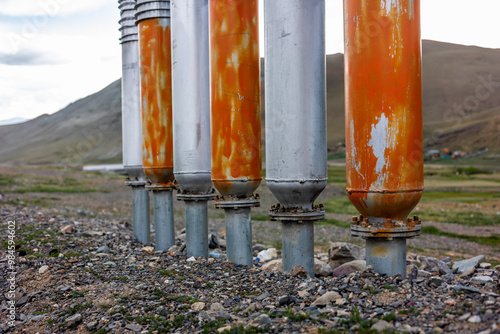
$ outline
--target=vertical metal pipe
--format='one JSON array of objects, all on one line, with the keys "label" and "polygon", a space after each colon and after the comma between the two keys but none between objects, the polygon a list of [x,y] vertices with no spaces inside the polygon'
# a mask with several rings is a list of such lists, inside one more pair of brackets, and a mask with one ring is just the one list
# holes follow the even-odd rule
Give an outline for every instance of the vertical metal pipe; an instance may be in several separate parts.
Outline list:
[{"label": "vertical metal pipe", "polygon": [[314,222],[308,222],[300,223],[292,221],[282,221],[282,239],[283,261],[283,270],[288,272],[296,266],[299,265],[303,266],[310,276],[314,277],[315,273],[314,262]]},{"label": "vertical metal pipe", "polygon": [[172,74],[173,88],[172,92],[173,106],[174,174],[181,190],[177,198],[185,201],[186,209],[186,248],[188,256],[208,256],[208,230],[207,201],[213,198],[211,176],[210,135],[210,112],[209,47],[208,0],[185,0],[172,2]]},{"label": "vertical metal pipe", "polygon": [[208,257],[208,224],[207,205],[207,201],[203,200],[204,201],[185,201],[186,208],[185,212],[186,226],[186,250],[187,256],[201,256]]},{"label": "vertical metal pipe", "polygon": [[251,212],[251,208],[240,208],[236,209],[225,209],[226,221],[225,219],[226,239],[226,247],[228,260],[234,263],[242,265],[252,266],[253,261],[252,244]]},{"label": "vertical metal pipe", "polygon": [[150,244],[150,224],[149,201],[149,195],[147,190],[143,187],[138,187],[132,186],[132,200],[133,222],[133,233],[135,238],[140,242],[146,244]]},{"label": "vertical metal pipe", "polygon": [[260,93],[260,66],[258,32],[258,0],[210,0],[210,47],[211,85],[211,130],[212,182],[222,196],[216,202],[216,207],[225,208],[226,220],[227,254],[229,259],[237,264],[252,266],[252,249],[250,207],[258,205],[259,201],[251,195],[261,182],[262,174]]},{"label": "vertical metal pipe", "polygon": [[397,271],[404,274],[401,256],[404,241],[395,239],[412,237],[420,234],[420,222],[418,218],[406,218],[422,197],[423,187],[422,97],[421,71],[420,0],[374,0],[370,1],[344,0],[346,137],[346,167],[347,191],[349,198],[362,216],[351,224],[352,235],[368,238],[367,253],[378,254],[372,246],[386,245],[388,254],[380,259],[376,256],[367,258],[367,263],[378,267],[381,271],[392,270],[394,259],[398,259]]},{"label": "vertical metal pipe", "polygon": [[406,275],[406,238],[397,238],[393,240],[386,240],[383,238],[366,238],[366,258],[367,264],[372,265],[377,272],[386,274],[389,276],[395,276],[397,273],[405,277]]},{"label": "vertical metal pipe", "polygon": [[284,270],[288,271],[297,265],[303,265],[312,277],[314,276],[314,238],[312,221],[325,218],[320,208],[314,208],[314,202],[327,184],[326,110],[325,41],[325,0],[265,0],[265,18],[266,142],[266,183],[280,204],[278,212],[271,211],[271,219],[283,221],[283,258]]},{"label": "vertical metal pipe", "polygon": [[158,250],[165,250],[174,244],[174,236],[172,190],[176,187],[173,172],[172,100],[171,57],[171,43],[170,0],[137,0],[136,13],[139,37],[142,123],[143,131],[143,170],[149,180],[147,189],[155,192],[154,197],[156,235],[156,246]]},{"label": "vertical metal pipe", "polygon": [[172,194],[172,190],[163,190],[161,191],[153,191],[154,210],[155,214],[154,218],[155,226],[155,249],[158,251],[165,251],[175,244],[175,238]]},{"label": "vertical metal pipe", "polygon": [[142,168],[142,144],[143,138],[141,121],[140,98],[139,54],[138,37],[138,31],[135,22],[135,0],[119,0],[121,32],[122,56],[122,119],[123,165],[129,179],[126,183],[126,185],[132,186],[133,195],[132,212],[133,232],[134,236],[141,236],[139,241],[149,243],[149,195],[145,192],[144,187],[146,183],[146,178]]}]

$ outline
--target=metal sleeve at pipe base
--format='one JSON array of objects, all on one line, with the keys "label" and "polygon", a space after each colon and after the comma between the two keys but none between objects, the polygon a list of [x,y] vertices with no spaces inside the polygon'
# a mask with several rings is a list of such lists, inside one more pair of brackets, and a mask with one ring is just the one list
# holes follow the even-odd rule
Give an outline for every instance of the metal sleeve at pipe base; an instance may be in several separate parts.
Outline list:
[{"label": "metal sleeve at pipe base", "polygon": [[175,244],[175,237],[174,224],[173,209],[172,190],[167,190],[163,191],[154,191],[154,212],[156,251],[165,251]]},{"label": "metal sleeve at pipe base", "polygon": [[133,229],[133,234],[136,239],[144,244],[150,244],[150,224],[149,201],[149,194],[147,190],[143,187],[132,187],[132,193]]},{"label": "metal sleeve at pipe base", "polygon": [[366,264],[373,266],[374,270],[379,273],[383,273],[389,276],[394,276],[399,274],[403,277],[406,277],[406,238],[396,238],[392,240],[388,240],[381,238],[366,238]]},{"label": "metal sleeve at pipe base", "polygon": [[199,256],[208,257],[208,226],[207,205],[207,201],[185,201],[186,208],[185,212],[186,226],[186,252],[188,257],[193,256]]},{"label": "metal sleeve at pipe base", "polygon": [[314,225],[313,221],[301,223],[290,221],[284,221],[282,224],[282,239],[283,261],[283,271],[288,272],[298,265],[302,265],[309,275],[310,277],[314,277],[315,272],[314,267]]},{"label": "metal sleeve at pipe base", "polygon": [[237,209],[225,209],[226,245],[227,255],[229,261],[239,265],[245,265],[251,267],[253,262],[252,243],[251,214],[251,208],[239,208]]}]

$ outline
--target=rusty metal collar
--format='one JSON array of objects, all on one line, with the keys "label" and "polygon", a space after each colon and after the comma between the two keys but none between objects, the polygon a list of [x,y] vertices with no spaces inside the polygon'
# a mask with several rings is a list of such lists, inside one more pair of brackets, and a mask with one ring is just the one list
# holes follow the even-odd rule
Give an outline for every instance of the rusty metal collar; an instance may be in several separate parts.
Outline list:
[{"label": "rusty metal collar", "polygon": [[388,219],[384,222],[370,222],[369,218],[364,217],[361,215],[358,217],[356,216],[352,218],[351,227],[351,235],[356,237],[369,238],[384,238],[388,239],[399,238],[412,238],[420,235],[421,231],[421,222],[418,216],[414,216],[413,218],[407,218],[406,221],[398,220],[400,221]]}]

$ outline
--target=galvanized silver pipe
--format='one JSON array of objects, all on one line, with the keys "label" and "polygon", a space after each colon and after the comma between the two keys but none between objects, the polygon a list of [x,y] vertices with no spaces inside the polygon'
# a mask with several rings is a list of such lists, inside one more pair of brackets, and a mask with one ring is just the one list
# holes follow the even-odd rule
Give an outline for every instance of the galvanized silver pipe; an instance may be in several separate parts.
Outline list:
[{"label": "galvanized silver pipe", "polygon": [[186,250],[188,256],[208,256],[208,229],[207,200],[213,196],[202,196],[210,193],[212,186],[211,176],[210,113],[209,50],[208,0],[186,0],[171,2],[172,40],[172,83],[174,158],[174,174],[182,195],[181,199],[185,201],[186,209]]},{"label": "galvanized silver pipe", "polygon": [[185,212],[186,226],[186,252],[187,256],[201,256],[208,257],[208,224],[207,205],[207,201],[185,201],[186,208]]},{"label": "galvanized silver pipe", "polygon": [[282,240],[283,262],[283,271],[288,272],[298,265],[302,265],[308,273],[310,277],[314,277],[315,272],[314,265],[314,222],[304,222],[302,223],[290,221],[284,221],[282,224]]},{"label": "galvanized silver pipe", "polygon": [[165,251],[175,244],[175,237],[174,222],[172,192],[171,190],[163,190],[159,191],[153,191],[154,203],[155,240],[155,249],[158,251]]},{"label": "galvanized silver pipe", "polygon": [[121,18],[120,22],[121,26],[122,62],[122,140],[123,162],[124,168],[130,179],[125,184],[132,186],[133,197],[132,210],[133,234],[140,241],[147,244],[150,240],[150,233],[149,196],[147,192],[144,188],[146,181],[142,166],[142,143],[143,139],[141,118],[140,101],[139,47],[138,44],[138,32],[135,23],[135,0],[126,1],[119,0],[119,6]]},{"label": "galvanized silver pipe", "polygon": [[386,275],[393,276],[399,274],[403,277],[406,277],[406,238],[395,238],[392,240],[387,240],[383,238],[366,238],[366,259],[367,265],[373,266],[376,272],[388,274]]},{"label": "galvanized silver pipe", "polygon": [[226,248],[228,260],[239,265],[245,265],[251,267],[253,262],[252,243],[251,214],[251,208],[238,208],[236,209],[225,209],[225,219],[226,241]]},{"label": "galvanized silver pipe", "polygon": [[324,215],[321,208],[314,206],[314,202],[327,184],[326,107],[325,44],[325,0],[265,0],[265,39],[266,167],[266,181],[269,188],[280,203],[279,209],[271,212],[271,218],[282,221],[283,229],[283,268],[286,272],[301,264],[313,278],[314,274],[314,245],[313,220],[323,219]]},{"label": "galvanized silver pipe", "polygon": [[142,186],[132,186],[132,197],[133,225],[133,234],[136,239],[144,244],[150,244],[150,222],[149,199],[149,194],[147,190]]}]

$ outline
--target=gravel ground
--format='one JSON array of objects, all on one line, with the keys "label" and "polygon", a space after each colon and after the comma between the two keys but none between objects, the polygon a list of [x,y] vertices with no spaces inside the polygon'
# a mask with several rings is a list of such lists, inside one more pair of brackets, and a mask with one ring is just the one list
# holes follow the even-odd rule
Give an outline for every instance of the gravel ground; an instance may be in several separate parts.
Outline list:
[{"label": "gravel ground", "polygon": [[[226,261],[222,249],[216,249],[218,258],[187,258],[182,252],[182,235],[177,241],[179,245],[168,252],[156,252],[133,240],[129,223],[115,219],[108,213],[91,212],[83,213],[76,210],[5,205],[0,210],[2,230],[7,237],[9,220],[16,222],[14,262],[9,264],[8,237],[3,238],[0,251],[1,305],[0,333],[224,333],[375,333],[379,332],[440,333],[500,333],[500,306],[499,267],[488,269],[488,257],[479,260],[462,274],[451,274],[450,265],[458,259],[437,259],[411,253],[408,258],[408,278],[382,276],[374,272],[370,267],[356,271],[334,271],[327,276],[309,278],[298,267],[290,274],[273,270],[271,266],[258,263],[252,268],[238,266]],[[279,233],[279,225],[256,221],[253,227],[261,243],[272,244],[265,236],[268,229],[275,229]],[[346,230],[318,225],[315,233],[339,233],[334,240],[339,241]],[[210,230],[217,233],[223,244],[222,219],[210,219]],[[477,248],[463,243],[469,250],[467,257],[478,255]],[[14,304],[15,322],[10,327],[8,322]],[[329,255],[317,254],[318,258],[329,261]],[[425,238],[425,242],[433,243],[433,239]],[[256,245],[255,251],[266,248]]]}]

